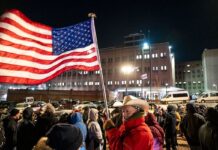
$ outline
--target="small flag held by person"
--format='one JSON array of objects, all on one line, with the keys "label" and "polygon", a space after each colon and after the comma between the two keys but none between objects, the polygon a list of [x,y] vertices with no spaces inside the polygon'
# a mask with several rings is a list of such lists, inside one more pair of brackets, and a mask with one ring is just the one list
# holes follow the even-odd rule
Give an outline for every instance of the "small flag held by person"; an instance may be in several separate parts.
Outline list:
[{"label": "small flag held by person", "polygon": [[65,71],[72,70],[83,70],[90,71],[99,70],[98,56],[94,25],[91,19],[72,26],[61,28],[53,28],[30,20],[22,13],[18,10],[13,9],[3,14],[0,19],[0,82],[15,84],[27,84],[31,85],[44,83],[52,79]]}]

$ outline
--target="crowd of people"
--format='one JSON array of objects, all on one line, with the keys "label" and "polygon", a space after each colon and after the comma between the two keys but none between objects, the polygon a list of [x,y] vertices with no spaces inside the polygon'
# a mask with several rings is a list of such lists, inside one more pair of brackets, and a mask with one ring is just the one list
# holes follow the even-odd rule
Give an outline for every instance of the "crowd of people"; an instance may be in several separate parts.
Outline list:
[{"label": "crowd of people", "polygon": [[56,114],[53,106],[49,102],[40,112],[35,113],[31,107],[27,107],[21,112],[15,108],[10,111],[8,115],[1,121],[3,126],[4,131],[5,141],[2,147],[3,150],[87,150],[104,150],[108,149],[113,150],[162,150],[165,146],[167,150],[171,149],[176,150],[178,145],[177,140],[177,136],[184,136],[186,139],[191,150],[218,150],[218,106],[208,108],[203,105],[197,105],[191,102],[185,105],[168,105],[166,111],[161,107],[156,106],[151,113],[149,104],[144,100],[131,96],[125,96],[122,103],[114,105],[113,111],[109,115],[105,113],[105,108],[99,106],[98,109],[90,108],[86,107],[82,110],[78,110],[72,109],[71,113]]}]

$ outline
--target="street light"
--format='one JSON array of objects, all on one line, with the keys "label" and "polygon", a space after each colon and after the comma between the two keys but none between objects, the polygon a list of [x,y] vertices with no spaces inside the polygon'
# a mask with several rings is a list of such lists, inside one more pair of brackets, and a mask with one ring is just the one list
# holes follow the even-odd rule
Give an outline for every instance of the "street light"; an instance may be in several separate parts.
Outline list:
[{"label": "street light", "polygon": [[129,66],[123,66],[121,69],[121,70],[126,76],[126,95],[128,95],[128,82],[127,84],[128,80],[128,75],[135,70],[134,69],[132,66],[128,65]]},{"label": "street light", "polygon": [[141,54],[142,55],[141,60],[141,77],[142,81],[141,86],[141,97],[143,97],[143,93],[144,81],[142,80],[147,79],[147,74],[144,74],[143,71],[143,66],[144,54],[144,50],[148,50],[149,49],[149,45],[146,41],[145,43],[143,43]]},{"label": "street light", "polygon": [[215,84],[213,84],[214,89],[217,90],[217,85]]},{"label": "street light", "polygon": [[166,91],[166,96],[167,94],[168,83],[165,83]]}]

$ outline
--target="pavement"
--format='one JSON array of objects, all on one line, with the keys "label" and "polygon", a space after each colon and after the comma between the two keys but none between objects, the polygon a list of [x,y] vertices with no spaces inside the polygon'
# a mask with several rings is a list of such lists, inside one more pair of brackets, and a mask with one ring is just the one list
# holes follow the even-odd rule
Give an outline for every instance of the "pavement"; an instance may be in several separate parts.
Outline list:
[{"label": "pavement", "polygon": [[[185,138],[186,137],[177,137],[177,144],[178,142],[177,150],[190,150],[189,146]],[[166,148],[163,149],[166,150]]]}]

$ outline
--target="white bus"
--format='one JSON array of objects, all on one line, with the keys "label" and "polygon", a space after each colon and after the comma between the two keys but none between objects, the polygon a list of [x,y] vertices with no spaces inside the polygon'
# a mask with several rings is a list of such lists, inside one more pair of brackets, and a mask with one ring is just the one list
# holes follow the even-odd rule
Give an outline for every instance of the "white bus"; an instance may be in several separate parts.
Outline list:
[{"label": "white bus", "polygon": [[165,97],[161,99],[161,103],[166,103],[164,104],[171,103],[187,103],[190,99],[188,91],[174,91],[172,92],[168,92]]}]

